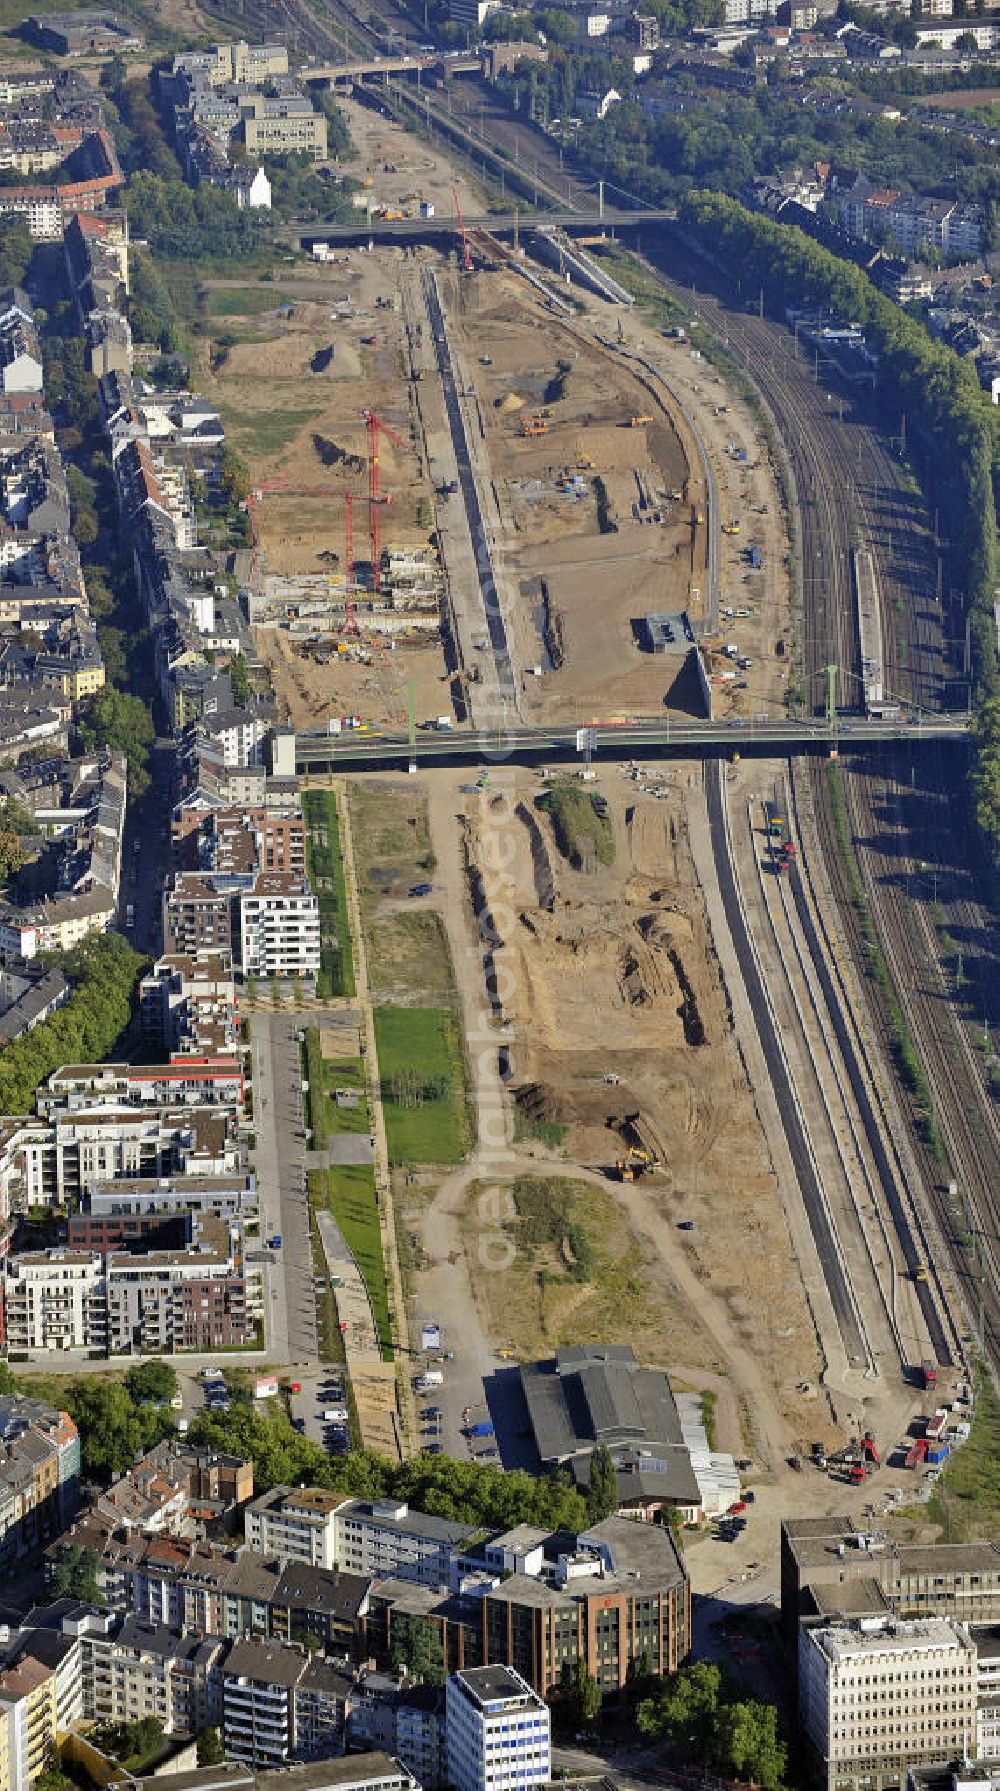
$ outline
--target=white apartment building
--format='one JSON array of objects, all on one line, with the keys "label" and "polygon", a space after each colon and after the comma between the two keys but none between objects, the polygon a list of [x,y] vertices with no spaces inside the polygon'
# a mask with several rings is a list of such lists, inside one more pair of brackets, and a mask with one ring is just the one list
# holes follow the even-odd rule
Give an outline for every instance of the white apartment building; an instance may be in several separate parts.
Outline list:
[{"label": "white apartment building", "polygon": [[8,1259],[4,1266],[3,1294],[6,1344],[10,1351],[57,1352],[105,1347],[107,1338],[106,1270],[100,1252],[57,1249],[21,1254]]},{"label": "white apartment building", "polygon": [[295,1561],[330,1569],[338,1565],[336,1550],[335,1515],[338,1507],[345,1503],[344,1496],[319,1488],[292,1488],[280,1485],[249,1504],[245,1513],[245,1536],[248,1546],[267,1554],[275,1553],[284,1561]]},{"label": "white apartment building", "polygon": [[320,964],[320,930],[318,901],[305,880],[286,872],[266,872],[257,876],[252,888],[237,897],[239,924],[239,959],[243,974],[262,978],[316,975]]},{"label": "white apartment building", "polygon": [[883,1616],[799,1626],[799,1716],[821,1780],[832,1791],[877,1791],[899,1784],[907,1766],[943,1764],[962,1757],[976,1735],[977,1653],[967,1629],[951,1618],[931,1617],[904,1620]]},{"label": "white apartment building", "polygon": [[374,1578],[398,1578],[434,1588],[449,1585],[452,1552],[462,1548],[476,1531],[472,1526],[410,1510],[405,1502],[388,1498],[371,1501],[356,1499],[342,1501],[335,1514],[335,1562],[341,1569]]},{"label": "white apartment building", "polygon": [[470,1669],[451,1675],[446,1682],[445,1740],[448,1780],[455,1791],[530,1791],[533,1787],[548,1783],[551,1775],[550,1712],[548,1705],[513,1668],[496,1665]]}]

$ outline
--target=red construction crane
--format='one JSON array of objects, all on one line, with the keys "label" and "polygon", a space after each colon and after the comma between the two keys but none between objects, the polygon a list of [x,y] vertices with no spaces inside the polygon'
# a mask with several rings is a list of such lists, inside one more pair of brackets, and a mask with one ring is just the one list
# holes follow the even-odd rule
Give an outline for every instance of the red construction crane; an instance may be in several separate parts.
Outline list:
[{"label": "red construction crane", "polygon": [[473,272],[473,261],[461,209],[458,193],[457,186],[453,186],[453,195],[462,244],[462,270],[467,273]]},{"label": "red construction crane", "polygon": [[369,529],[371,550],[373,591],[377,593],[380,589],[381,570],[380,566],[381,546],[381,534],[380,521],[381,507],[391,501],[391,494],[381,492],[379,458],[379,436],[384,435],[400,449],[405,449],[407,445],[395,431],[372,411],[365,411],[364,416],[368,433],[369,505]]},{"label": "red construction crane", "polygon": [[358,630],[356,618],[355,595],[353,516],[354,494],[348,491],[345,496],[345,634],[356,634]]}]

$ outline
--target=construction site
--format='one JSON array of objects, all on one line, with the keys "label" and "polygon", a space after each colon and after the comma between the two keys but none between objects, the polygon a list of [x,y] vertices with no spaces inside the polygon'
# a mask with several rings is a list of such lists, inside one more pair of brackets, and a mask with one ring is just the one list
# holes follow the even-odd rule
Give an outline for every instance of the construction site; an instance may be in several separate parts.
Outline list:
[{"label": "construction site", "polygon": [[754,703],[781,702],[788,673],[787,595],[781,516],[764,444],[748,411],[680,330],[668,337],[638,320],[623,291],[583,252],[541,235],[511,244],[464,226],[463,207],[483,210],[483,198],[393,123],[349,105],[366,215],[392,217],[421,205],[455,219],[455,251],[385,243],[327,251],[283,280],[273,308],[229,281],[209,282],[213,318],[230,327],[203,380],[251,470],[252,568],[246,600],[259,654],[270,669],[280,705],[299,729],[351,724],[373,729],[472,721],[491,704],[493,679],[472,566],[487,545],[510,657],[504,699],[527,722],[661,715],[751,715]]}]

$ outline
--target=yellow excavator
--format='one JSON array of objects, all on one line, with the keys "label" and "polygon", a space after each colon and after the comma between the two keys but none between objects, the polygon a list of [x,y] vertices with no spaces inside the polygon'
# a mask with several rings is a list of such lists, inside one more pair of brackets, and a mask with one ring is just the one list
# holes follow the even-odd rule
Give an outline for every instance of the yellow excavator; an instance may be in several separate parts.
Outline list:
[{"label": "yellow excavator", "polygon": [[629,1146],[624,1157],[616,1161],[616,1174],[621,1182],[632,1182],[652,1167],[655,1160],[650,1152],[640,1147]]}]

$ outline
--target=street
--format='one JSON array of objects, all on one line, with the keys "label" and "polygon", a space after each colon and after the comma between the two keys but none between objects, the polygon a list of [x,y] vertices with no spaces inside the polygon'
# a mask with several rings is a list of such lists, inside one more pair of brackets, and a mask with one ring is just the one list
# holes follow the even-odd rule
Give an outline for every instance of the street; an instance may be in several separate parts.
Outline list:
[{"label": "street", "polygon": [[257,1180],[262,1247],[267,1247],[272,1236],[281,1235],[281,1248],[267,1251],[269,1265],[265,1289],[265,1334],[268,1359],[278,1364],[317,1358],[317,1339],[306,1177],[306,1143],[302,1102],[299,1035],[303,1025],[301,1014],[259,1011],[252,1016],[252,1053],[255,1150],[251,1153]]}]

